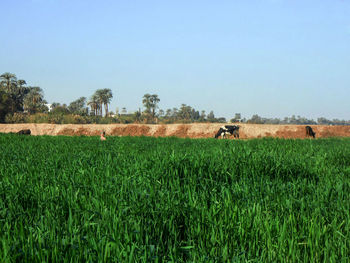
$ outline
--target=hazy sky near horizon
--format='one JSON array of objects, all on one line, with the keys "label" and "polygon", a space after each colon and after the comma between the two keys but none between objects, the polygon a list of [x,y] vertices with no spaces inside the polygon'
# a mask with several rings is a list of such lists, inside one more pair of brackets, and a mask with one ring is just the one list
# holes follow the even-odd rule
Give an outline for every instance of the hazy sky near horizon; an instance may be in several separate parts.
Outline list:
[{"label": "hazy sky near horizon", "polygon": [[129,112],[142,108],[142,96],[147,93],[160,95],[160,109],[179,108],[182,103],[192,106],[197,110],[214,111],[216,117],[232,118],[237,111],[247,118],[255,114],[265,117],[285,117],[293,114],[315,119],[319,117],[350,119],[350,0],[228,0],[224,1],[194,0],[160,1],[150,0],[110,1],[72,0],[1,0],[1,8],[0,73],[9,72],[16,74],[18,78],[26,80],[29,85],[42,87],[48,102],[68,103],[82,96],[89,98],[97,88],[111,88],[114,96],[110,109],[126,107]]}]

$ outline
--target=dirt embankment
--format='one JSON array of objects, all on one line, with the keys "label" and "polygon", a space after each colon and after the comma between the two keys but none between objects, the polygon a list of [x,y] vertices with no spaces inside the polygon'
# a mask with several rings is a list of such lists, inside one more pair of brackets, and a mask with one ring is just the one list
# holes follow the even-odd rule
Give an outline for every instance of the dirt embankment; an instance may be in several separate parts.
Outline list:
[{"label": "dirt embankment", "polygon": [[[154,125],[140,124],[110,124],[106,125],[90,124],[79,125],[75,124],[65,124],[61,125],[53,124],[34,124],[0,124],[0,133],[18,132],[23,129],[30,129],[33,135],[76,135],[95,136],[99,135],[101,131],[105,131],[107,136],[149,136],[160,137],[173,136],[187,138],[206,138],[213,137],[217,131],[224,124],[212,123],[182,124]],[[240,138],[244,139],[249,138],[273,137],[286,138],[306,138],[305,125],[270,125],[248,124],[239,124],[240,128]],[[350,126],[337,126],[315,125],[311,125],[316,134],[316,138],[325,137],[350,137]]]}]

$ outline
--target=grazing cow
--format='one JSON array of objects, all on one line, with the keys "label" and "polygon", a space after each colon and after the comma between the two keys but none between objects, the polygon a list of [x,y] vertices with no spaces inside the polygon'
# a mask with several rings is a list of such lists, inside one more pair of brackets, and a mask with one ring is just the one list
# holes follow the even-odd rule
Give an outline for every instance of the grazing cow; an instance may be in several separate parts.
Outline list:
[{"label": "grazing cow", "polygon": [[312,136],[314,139],[316,134],[310,126],[306,126],[305,129],[306,127],[306,136]]},{"label": "grazing cow", "polygon": [[21,130],[16,133],[19,135],[31,135],[31,130],[29,129],[24,129],[26,130]]},{"label": "grazing cow", "polygon": [[219,138],[217,137],[221,136],[221,138],[226,138],[226,135],[231,134],[229,135],[234,135],[234,138],[238,138],[239,140],[239,126],[233,125],[227,125],[220,127],[220,128],[217,133],[216,132],[215,138]]}]

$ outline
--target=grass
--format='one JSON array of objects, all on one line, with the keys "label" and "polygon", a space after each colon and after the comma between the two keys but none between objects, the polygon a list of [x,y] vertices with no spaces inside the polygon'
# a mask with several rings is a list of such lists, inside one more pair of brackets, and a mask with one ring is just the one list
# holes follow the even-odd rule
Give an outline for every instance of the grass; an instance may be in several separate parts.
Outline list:
[{"label": "grass", "polygon": [[349,262],[350,255],[350,139],[334,138],[330,139],[304,140],[260,139],[245,141],[228,140],[133,137],[109,137],[103,143],[96,137],[65,137],[0,135],[0,262],[247,262]]}]

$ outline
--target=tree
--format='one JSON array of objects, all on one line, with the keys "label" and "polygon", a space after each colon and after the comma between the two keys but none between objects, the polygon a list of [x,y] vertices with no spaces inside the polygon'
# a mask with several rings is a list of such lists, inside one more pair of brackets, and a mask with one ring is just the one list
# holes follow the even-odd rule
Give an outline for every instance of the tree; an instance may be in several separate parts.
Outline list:
[{"label": "tree", "polygon": [[53,114],[57,114],[62,115],[69,114],[70,112],[66,106],[65,104],[61,105],[59,104],[61,103],[52,103],[51,108],[51,109],[50,113]]},{"label": "tree", "polygon": [[96,116],[98,115],[100,107],[98,95],[97,95],[95,91],[95,94],[92,95],[88,103],[86,103],[90,106],[91,110],[94,114]]},{"label": "tree", "polygon": [[170,118],[172,113],[172,110],[171,109],[167,109],[165,115],[166,118]]},{"label": "tree", "polygon": [[61,105],[61,104],[57,102],[53,102],[51,105],[51,109],[53,110],[57,107],[60,107]]},{"label": "tree", "polygon": [[201,120],[200,119],[200,115],[199,111],[197,111],[194,109],[192,109],[191,115],[191,119],[195,121]]},{"label": "tree", "polygon": [[205,110],[202,110],[200,116],[200,121],[205,121],[206,117]]},{"label": "tree", "polygon": [[257,124],[263,124],[263,120],[262,119],[259,115],[256,114],[252,116],[250,120],[248,120],[248,123]]},{"label": "tree", "polygon": [[144,112],[144,113],[149,114],[151,113],[152,104],[151,103],[151,95],[147,93],[147,94],[144,95],[143,98],[142,102],[145,108],[146,108]]},{"label": "tree", "polygon": [[21,113],[24,109],[23,108],[23,103],[25,96],[29,93],[30,89],[29,88],[24,85],[26,85],[26,81],[21,79],[20,78],[17,82],[12,94],[12,97],[15,102],[15,109],[12,111],[21,111]]},{"label": "tree", "polygon": [[68,110],[72,113],[82,115],[86,115],[87,113],[87,109],[85,105],[86,103],[86,97],[80,97],[80,98],[70,103],[69,107],[68,105]]},{"label": "tree", "polygon": [[140,122],[141,120],[141,115],[142,117],[141,113],[141,110],[139,110],[135,112],[133,118],[134,116],[134,118],[136,122]]},{"label": "tree", "polygon": [[16,75],[8,72],[1,74],[0,76],[1,80],[0,84],[4,91],[9,94],[13,93],[14,90],[17,84],[17,80]]},{"label": "tree", "polygon": [[160,98],[159,100],[158,95],[154,94],[152,95],[151,95],[152,111],[152,117],[154,118],[156,114],[156,112],[155,112],[158,107],[158,103],[160,102]]},{"label": "tree", "polygon": [[317,119],[317,123],[320,125],[327,125],[331,123],[331,121],[323,117],[321,117]]},{"label": "tree", "polygon": [[172,117],[174,121],[178,119],[179,113],[179,111],[175,106],[172,110],[172,112],[171,117]]},{"label": "tree", "polygon": [[179,112],[179,117],[183,120],[187,120],[187,121],[191,119],[191,116],[192,110],[191,106],[187,106],[186,104],[181,104],[181,106]]},{"label": "tree", "polygon": [[235,117],[230,120],[230,122],[234,122],[232,123],[236,122],[239,122],[241,119],[241,113],[235,113]]},{"label": "tree", "polygon": [[208,121],[210,122],[214,122],[215,120],[215,116],[213,111],[210,111],[210,112],[207,116]]},{"label": "tree", "polygon": [[25,80],[17,80],[16,75],[11,73],[5,73],[0,76],[0,89],[7,93],[10,96],[12,100],[11,99],[10,111],[13,113],[19,111],[23,111],[23,102],[25,95],[29,92],[28,88],[23,85],[27,84]]},{"label": "tree", "polygon": [[47,110],[46,103],[46,102],[43,97],[44,97],[43,90],[39,87],[29,87],[29,93],[25,96],[24,101],[24,109],[28,111],[30,114],[33,113],[42,112],[46,110]]},{"label": "tree", "polygon": [[142,103],[144,104],[145,109],[144,113],[153,120],[155,120],[154,119],[156,115],[156,109],[158,108],[158,104],[160,100],[157,94],[153,94],[153,95],[146,93],[143,97]]},{"label": "tree", "polygon": [[103,102],[105,109],[105,117],[109,116],[108,115],[108,105],[110,104],[111,100],[113,97],[113,95],[111,89],[103,89]]},{"label": "tree", "polygon": [[99,104],[99,107],[94,107],[97,109],[96,114],[102,116],[103,104],[105,108],[105,117],[109,116],[108,115],[108,103],[109,105],[113,96],[111,89],[97,89],[93,96],[94,98],[94,102]]},{"label": "tree", "polygon": [[104,93],[102,89],[98,89],[97,91],[96,89],[95,95],[99,106],[98,109],[98,114],[96,114],[102,116],[103,105],[104,97]]},{"label": "tree", "polygon": [[5,92],[1,90],[0,91],[0,122],[4,122],[5,118],[5,117],[9,112],[10,114],[10,105],[12,104],[12,100],[10,96],[10,95]]},{"label": "tree", "polygon": [[224,117],[220,117],[218,118],[214,121],[221,123],[225,123],[226,122],[226,118]]}]

